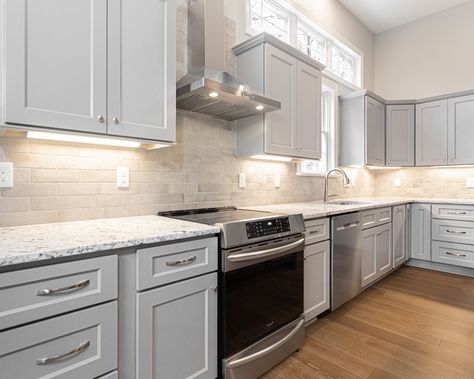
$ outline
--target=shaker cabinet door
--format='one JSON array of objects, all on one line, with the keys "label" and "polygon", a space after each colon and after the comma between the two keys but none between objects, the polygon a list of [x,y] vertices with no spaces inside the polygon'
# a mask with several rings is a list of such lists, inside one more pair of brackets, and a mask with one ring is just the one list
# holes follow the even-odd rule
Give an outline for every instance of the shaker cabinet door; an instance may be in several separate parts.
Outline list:
[{"label": "shaker cabinet door", "polygon": [[176,7],[175,0],[141,0],[138,7],[136,0],[110,0],[108,12],[109,16],[108,95],[108,134],[113,135],[154,140],[175,141],[176,94]]},{"label": "shaker cabinet door", "polygon": [[6,123],[96,133],[106,133],[107,59],[107,0],[86,1],[82,0],[6,0],[5,5],[5,16],[8,21],[5,26],[5,118]]},{"label": "shaker cabinet door", "polygon": [[474,151],[472,143],[474,139],[474,95],[448,99],[448,164],[452,165],[461,164],[474,164]]},{"label": "shaker cabinet door", "polygon": [[416,105],[416,166],[447,165],[447,138],[448,134],[447,125],[447,100],[442,100]]},{"label": "shaker cabinet door", "polygon": [[385,105],[367,96],[365,98],[365,132],[366,136],[365,156],[366,164],[370,165],[381,166],[385,166]]},{"label": "shaker cabinet door", "polygon": [[377,228],[370,228],[362,231],[362,283],[362,287],[364,287],[376,280],[377,276],[376,258],[377,246]]},{"label": "shaker cabinet door", "polygon": [[399,166],[406,167],[414,166],[415,142],[415,112],[414,105],[388,105],[386,109],[386,165],[398,167]]},{"label": "shaker cabinet door", "polygon": [[393,207],[392,238],[393,262],[393,267],[395,268],[399,266],[405,262],[406,258],[406,241],[407,237],[406,232],[406,205],[401,205],[399,206]]},{"label": "shaker cabinet door", "polygon": [[411,258],[431,261],[431,205],[421,204],[413,204],[411,209]]}]

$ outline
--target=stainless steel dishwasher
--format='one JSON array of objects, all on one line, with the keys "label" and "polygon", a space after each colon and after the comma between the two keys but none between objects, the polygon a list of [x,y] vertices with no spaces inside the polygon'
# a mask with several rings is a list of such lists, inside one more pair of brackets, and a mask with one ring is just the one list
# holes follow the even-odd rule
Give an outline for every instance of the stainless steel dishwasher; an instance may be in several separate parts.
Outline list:
[{"label": "stainless steel dishwasher", "polygon": [[331,274],[331,310],[334,310],[357,295],[361,292],[362,270],[362,250],[361,231],[360,212],[332,217],[331,237],[332,251]]}]

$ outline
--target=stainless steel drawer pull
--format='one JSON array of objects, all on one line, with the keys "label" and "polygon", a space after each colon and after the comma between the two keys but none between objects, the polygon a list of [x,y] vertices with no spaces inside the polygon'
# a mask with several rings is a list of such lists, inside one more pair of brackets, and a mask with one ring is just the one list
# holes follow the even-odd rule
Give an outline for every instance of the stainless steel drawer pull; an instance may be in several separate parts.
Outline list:
[{"label": "stainless steel drawer pull", "polygon": [[177,266],[190,264],[196,261],[197,257],[195,256],[193,256],[186,259],[175,261],[166,261],[166,266]]},{"label": "stainless steel drawer pull", "polygon": [[464,211],[448,211],[445,213],[453,215],[465,215],[468,213]]},{"label": "stainless steel drawer pull", "polygon": [[448,233],[455,234],[466,234],[466,232],[464,231],[457,231],[446,229],[447,234]]},{"label": "stainless steel drawer pull", "polygon": [[37,290],[36,293],[37,296],[45,296],[64,293],[65,292],[69,292],[81,289],[86,287],[90,285],[90,280],[86,280],[79,282],[70,286],[59,288],[45,289]]},{"label": "stainless steel drawer pull", "polygon": [[315,229],[317,230],[310,230],[309,232],[310,236],[312,234],[316,234],[320,233],[320,229]]},{"label": "stainless steel drawer pull", "polygon": [[466,257],[466,254],[461,254],[449,252],[446,252],[446,255],[454,256],[459,257]]},{"label": "stainless steel drawer pull", "polygon": [[71,358],[74,356],[83,352],[88,349],[90,345],[90,341],[85,341],[72,350],[66,353],[50,357],[38,359],[36,360],[36,364],[39,365],[44,365]]}]

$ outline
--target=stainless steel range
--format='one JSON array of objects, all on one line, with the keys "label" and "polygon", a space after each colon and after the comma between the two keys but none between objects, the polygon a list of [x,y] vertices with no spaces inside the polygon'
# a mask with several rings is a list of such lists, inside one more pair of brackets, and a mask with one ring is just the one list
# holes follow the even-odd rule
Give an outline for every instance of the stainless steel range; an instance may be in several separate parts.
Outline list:
[{"label": "stainless steel range", "polygon": [[287,215],[225,207],[168,212],[163,212],[159,215],[219,226],[221,230],[220,243],[220,289],[219,293],[220,305],[220,355],[222,367],[222,376],[228,379],[255,379],[299,348],[304,339],[303,296],[304,222],[302,215]]}]

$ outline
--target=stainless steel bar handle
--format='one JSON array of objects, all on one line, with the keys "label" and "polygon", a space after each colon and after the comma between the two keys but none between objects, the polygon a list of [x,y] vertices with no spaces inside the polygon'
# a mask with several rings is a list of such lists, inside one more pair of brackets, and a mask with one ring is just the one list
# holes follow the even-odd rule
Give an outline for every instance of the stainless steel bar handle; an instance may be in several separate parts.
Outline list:
[{"label": "stainless steel bar handle", "polygon": [[447,214],[456,215],[465,215],[468,213],[464,211],[447,211]]},{"label": "stainless steel bar handle", "polygon": [[272,345],[262,350],[243,358],[231,362],[226,366],[230,369],[241,366],[247,364],[264,356],[276,350],[284,344],[294,336],[304,325],[304,320],[301,320],[291,332],[279,341]]},{"label": "stainless steel bar handle", "polygon": [[448,255],[459,257],[466,257],[466,254],[459,254],[450,252],[446,252],[447,256]]},{"label": "stainless steel bar handle", "polygon": [[457,231],[446,229],[447,234],[448,233],[455,234],[466,234],[466,232],[464,231]]},{"label": "stainless steel bar handle", "polygon": [[339,231],[348,229],[358,226],[359,222],[359,221],[352,223],[348,223],[336,228],[338,232]]},{"label": "stainless steel bar handle", "polygon": [[90,345],[90,341],[85,341],[72,350],[66,353],[50,357],[38,359],[36,360],[36,364],[39,365],[44,365],[70,358],[85,351]]},{"label": "stainless steel bar handle", "polygon": [[88,280],[85,280],[69,286],[60,288],[45,289],[37,290],[36,293],[37,296],[45,296],[63,293],[78,290],[86,287],[90,285],[90,280],[86,279]]},{"label": "stainless steel bar handle", "polygon": [[302,238],[294,242],[286,245],[273,248],[249,253],[239,254],[232,254],[227,257],[227,260],[231,262],[235,262],[252,260],[279,254],[286,251],[297,247],[301,245],[302,248],[304,248],[304,243],[305,239]]},{"label": "stainless steel bar handle", "polygon": [[194,262],[198,258],[195,256],[193,256],[186,259],[174,261],[166,261],[166,266],[177,266],[190,264]]}]

